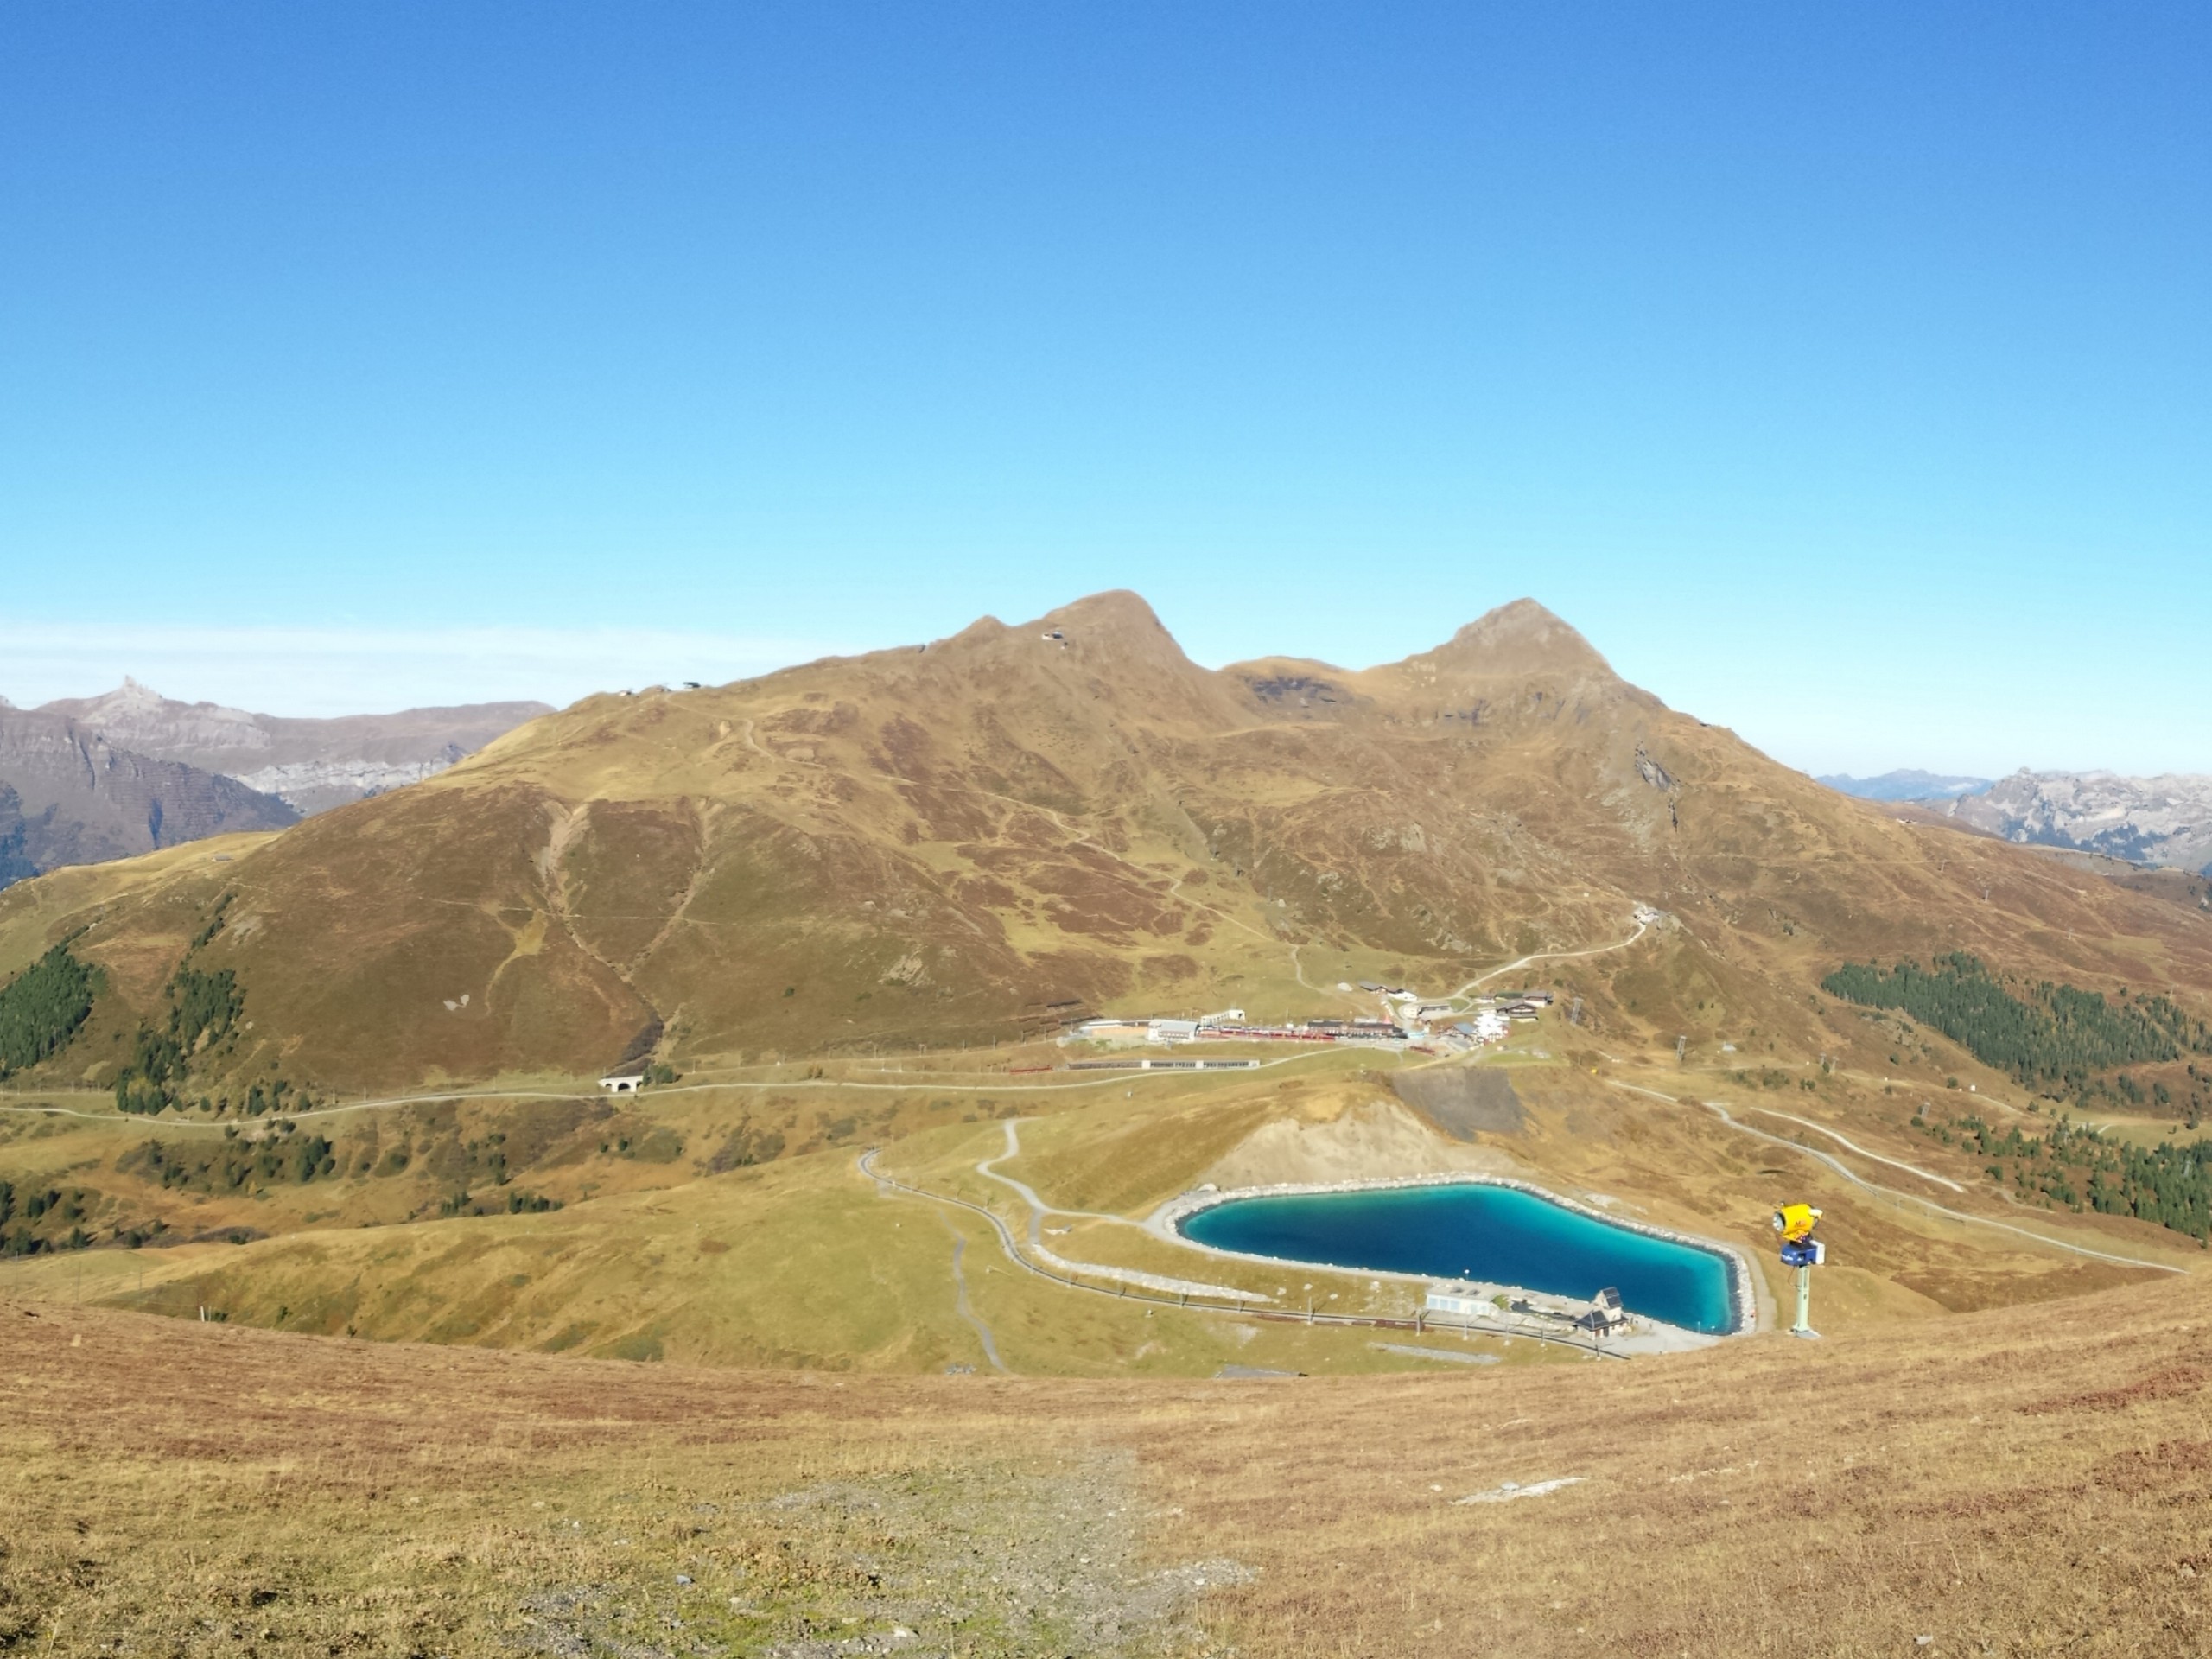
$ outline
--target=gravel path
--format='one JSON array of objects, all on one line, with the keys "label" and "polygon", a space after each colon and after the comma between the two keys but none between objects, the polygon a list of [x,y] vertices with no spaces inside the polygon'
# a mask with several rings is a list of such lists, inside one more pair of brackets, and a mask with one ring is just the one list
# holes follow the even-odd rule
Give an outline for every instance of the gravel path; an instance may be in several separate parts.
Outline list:
[{"label": "gravel path", "polygon": [[941,1210],[933,1210],[954,1239],[951,1269],[956,1292],[956,1308],[960,1316],[974,1330],[990,1363],[1001,1373],[1012,1374],[1000,1355],[992,1332],[973,1309],[969,1300],[962,1263],[967,1241]]}]

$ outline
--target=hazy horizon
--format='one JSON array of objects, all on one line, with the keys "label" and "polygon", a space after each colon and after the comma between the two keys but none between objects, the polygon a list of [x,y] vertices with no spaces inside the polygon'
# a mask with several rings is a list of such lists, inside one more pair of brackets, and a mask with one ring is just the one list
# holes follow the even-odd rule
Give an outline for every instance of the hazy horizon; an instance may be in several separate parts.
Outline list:
[{"label": "hazy horizon", "polygon": [[[96,683],[72,664],[56,662],[29,679],[32,692],[0,683],[0,697],[19,708],[105,695],[129,679],[176,702],[211,703],[279,716],[326,717],[472,702],[539,701],[558,709],[595,693],[692,680],[715,685],[818,659],[924,643],[909,638],[814,649],[787,641],[616,630],[482,630],[348,634],[340,630],[233,631],[198,645],[138,640],[135,648],[166,666],[160,675],[123,667]],[[1979,768],[1913,758],[1859,766],[1818,765],[1760,744],[1773,758],[1818,779],[1844,777],[1863,781],[1904,771],[1997,779],[2024,769],[2037,772],[2113,772],[2133,776],[2202,775],[2184,766],[2161,766],[2134,771],[2100,762],[2045,764],[2029,759]],[[346,700],[354,679],[306,679],[335,658],[389,687],[393,664],[407,664],[423,695],[385,690],[379,701],[358,704]],[[0,648],[12,673],[24,662],[19,634],[0,623]],[[1683,711],[1758,741],[1733,722],[1693,707]],[[201,682],[235,687],[236,696],[192,689]],[[1406,654],[1432,648],[1451,636],[1447,627]],[[1319,658],[1349,671],[1376,665]],[[1242,657],[1200,664],[1218,670]],[[592,666],[630,672],[591,673]],[[1941,741],[1940,731],[1921,740]]]}]

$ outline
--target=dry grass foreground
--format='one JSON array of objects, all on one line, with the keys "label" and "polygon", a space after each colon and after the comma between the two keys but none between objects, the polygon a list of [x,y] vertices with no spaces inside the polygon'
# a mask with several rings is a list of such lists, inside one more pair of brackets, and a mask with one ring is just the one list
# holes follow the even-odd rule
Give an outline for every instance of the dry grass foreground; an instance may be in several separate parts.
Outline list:
[{"label": "dry grass foreground", "polygon": [[1072,1654],[2193,1654],[2206,1652],[2212,1565],[2212,1287],[2195,1278],[1808,1344],[1768,1337],[1669,1360],[1420,1377],[1141,1382],[767,1375],[348,1342],[45,1304],[0,1303],[1,1630],[8,1644],[48,1653]]}]

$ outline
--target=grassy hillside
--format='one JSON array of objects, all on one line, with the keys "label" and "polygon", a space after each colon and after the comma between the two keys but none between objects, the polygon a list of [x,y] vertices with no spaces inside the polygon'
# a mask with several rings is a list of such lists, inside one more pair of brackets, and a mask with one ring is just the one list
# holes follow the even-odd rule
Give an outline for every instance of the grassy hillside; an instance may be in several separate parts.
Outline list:
[{"label": "grassy hillside", "polygon": [[336,1096],[526,1076],[588,1077],[643,1039],[682,1068],[1013,1040],[1075,1010],[1347,1012],[1336,984],[1375,976],[1444,989],[1533,950],[1582,950],[1623,938],[1637,900],[1670,912],[1649,952],[1557,960],[1545,971],[1585,996],[1589,1027],[1617,1052],[1732,1042],[1807,1058],[1858,1033],[1822,1020],[1814,987],[1841,961],[1969,950],[2007,973],[2169,992],[2199,1018],[2212,1011],[2212,918],[1992,841],[1950,835],[1837,796],[1620,681],[1570,628],[1525,601],[1473,624],[1435,652],[1361,674],[1280,659],[1210,672],[1188,662],[1139,600],[1109,594],[1014,628],[988,620],[929,647],[830,661],[713,690],[594,698],[518,729],[436,779],[320,817],[281,836],[22,884],[0,895],[0,972],[29,963],[69,931],[109,977],[111,1002],[46,1076],[106,1088],[120,1064],[112,1033],[160,1018],[167,978],[227,898],[199,969],[233,973],[253,1029],[205,1083],[276,1073]]},{"label": "grassy hillside", "polygon": [[[558,1093],[329,1107],[272,1123],[148,1122],[100,1103],[0,1110],[0,1161],[21,1193],[54,1195],[42,1216],[0,1229],[41,1248],[0,1270],[0,1286],[299,1332],[749,1366],[916,1372],[964,1364],[1027,1374],[1209,1376],[1226,1363],[1325,1373],[1418,1366],[1376,1331],[1208,1315],[1128,1294],[1116,1270],[1230,1288],[1260,1309],[1297,1310],[1305,1283],[1326,1311],[1408,1319],[1421,1299],[1417,1281],[1220,1261],[1136,1226],[1162,1202],[1208,1181],[1230,1185],[1466,1170],[1513,1177],[1745,1250],[1777,1294],[1767,1217],[1777,1205],[1809,1195],[1822,1204],[1834,1263],[1821,1275],[1821,1326],[1840,1331],[2096,1292],[2202,1263],[2198,1236],[2066,1199],[2046,1149],[2053,1122],[2017,1090],[1923,1094],[1844,1069],[1646,1067],[1558,1046],[1573,1028],[1540,1023],[1482,1064],[1510,1079],[1523,1111],[1516,1128],[1454,1134],[1394,1087],[1431,1063],[1326,1051],[1214,1076],[980,1072],[990,1052],[895,1066],[835,1062],[650,1091],[632,1102]],[[1091,1287],[1069,1287],[1029,1273],[1048,1253]],[[1970,1101],[1986,1136],[1967,1136],[1938,1101]],[[880,1173],[929,1196],[887,1192],[857,1167],[870,1146]],[[1527,1344],[1477,1344],[1486,1357],[1514,1364],[1540,1358]],[[2015,1153],[2002,1179],[1985,1169],[1999,1133]],[[1054,1211],[1039,1217],[1000,1175],[1029,1185]],[[984,1211],[1023,1245],[1010,1257]]]},{"label": "grassy hillside", "polygon": [[[0,1293],[299,1335],[879,1380],[959,1372],[1177,1386],[1237,1369],[1336,1377],[1580,1370],[1580,1353],[1497,1336],[1426,1346],[1387,1326],[1298,1318],[1407,1319],[1419,1281],[1211,1258],[1141,1225],[1160,1204],[1195,1188],[1472,1171],[1510,1177],[1749,1252],[1772,1328],[1771,1209],[1802,1198],[1827,1211],[1816,1321],[1837,1338],[1957,1331],[2031,1305],[2063,1326],[2198,1274],[2212,1197],[2184,1127],[2212,1089],[2212,916],[2067,863],[1843,799],[1620,682],[1573,632],[1534,606],[1510,607],[1421,658],[1357,674],[1287,660],[1199,670],[1129,596],[1105,595],[1018,628],[988,621],[926,649],[827,662],[717,690],[594,700],[513,732],[450,773],[266,837],[232,837],[0,893],[0,972],[35,1019],[0,1092]],[[1516,1104],[1494,1118],[1455,1114],[1460,1065],[1417,1052],[1253,1047],[1260,1070],[1202,1076],[1070,1072],[1058,1023],[1075,1011],[1352,1013],[1363,977],[1443,990],[1549,985],[1560,1003],[1478,1063]],[[648,1052],[679,1077],[617,1102],[593,1084],[617,1057]],[[1363,1625],[1265,1600],[1252,1613],[1357,1649]],[[1714,1373],[1764,1389],[1789,1362],[1746,1357]],[[1185,1306],[1193,1283],[1246,1300],[1236,1314]],[[2114,1123],[2102,1140],[2066,1121],[2087,1100]],[[1049,1493],[1054,1475],[1007,1464],[1014,1489]],[[906,1515],[939,1489],[913,1471]]]},{"label": "grassy hillside", "polygon": [[2201,1649],[2212,1571],[2206,1284],[2195,1278],[1801,1344],[1777,1336],[1666,1360],[1263,1382],[1045,1382],[742,1372],[353,1343],[16,1300],[0,1302],[0,1366],[15,1382],[0,1440],[9,1550],[0,1560],[0,1632],[57,1655],[245,1647],[261,1653],[663,1651],[1341,1655],[1344,1653],[2190,1653]]}]

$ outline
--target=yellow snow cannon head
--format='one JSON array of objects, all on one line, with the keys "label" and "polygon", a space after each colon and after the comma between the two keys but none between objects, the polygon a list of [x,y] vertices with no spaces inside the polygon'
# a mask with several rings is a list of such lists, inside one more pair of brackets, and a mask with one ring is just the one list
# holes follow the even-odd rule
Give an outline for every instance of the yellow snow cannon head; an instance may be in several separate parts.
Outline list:
[{"label": "yellow snow cannon head", "polygon": [[1796,1243],[1808,1237],[1821,1217],[1822,1211],[1802,1204],[1788,1205],[1774,1213],[1772,1225],[1782,1236],[1783,1243]]}]

